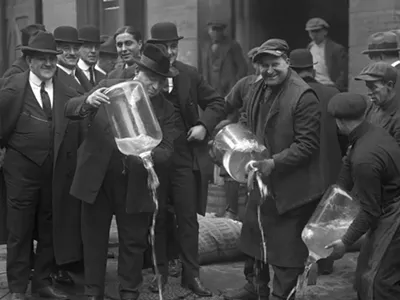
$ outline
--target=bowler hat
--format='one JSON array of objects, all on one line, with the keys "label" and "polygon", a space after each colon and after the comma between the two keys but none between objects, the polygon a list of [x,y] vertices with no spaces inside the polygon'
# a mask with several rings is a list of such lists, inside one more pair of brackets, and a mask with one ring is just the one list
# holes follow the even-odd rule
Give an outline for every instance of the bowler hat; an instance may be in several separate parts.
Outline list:
[{"label": "bowler hat", "polygon": [[178,72],[175,68],[171,68],[170,61],[165,46],[156,44],[146,43],[142,54],[140,60],[134,59],[136,64],[140,67],[142,67],[164,77],[172,77],[177,76]]},{"label": "bowler hat", "polygon": [[21,44],[19,47],[23,46],[27,46],[31,37],[36,34],[40,31],[45,31],[45,26],[42,24],[31,24],[21,29]]},{"label": "bowler hat", "polygon": [[113,37],[108,37],[108,38],[105,42],[100,45],[99,52],[104,54],[115,55],[113,56],[118,56],[118,53],[116,48],[115,41]]},{"label": "bowler hat", "polygon": [[329,28],[329,24],[324,20],[321,18],[315,17],[317,18],[312,18],[306,23],[306,27],[305,30],[308,31],[324,29],[324,28],[327,29]]},{"label": "bowler hat", "polygon": [[227,23],[225,21],[219,20],[210,20],[207,24],[208,26],[218,28],[223,29],[227,27]]},{"label": "bowler hat", "polygon": [[258,49],[256,53],[253,57],[253,62],[255,62],[260,56],[264,54],[268,54],[279,57],[285,54],[289,51],[289,47],[286,41],[285,41],[281,39],[269,39],[261,45]]},{"label": "bowler hat", "polygon": [[313,58],[311,52],[307,49],[294,49],[290,54],[290,66],[293,68],[305,69],[306,68],[312,68],[316,63],[313,62]]},{"label": "bowler hat", "polygon": [[95,43],[96,44],[101,44],[100,33],[99,29],[97,27],[90,25],[86,25],[78,30],[78,36],[80,41],[83,42]]},{"label": "bowler hat", "polygon": [[398,46],[397,36],[396,33],[388,31],[389,32],[380,32],[372,34],[369,38],[368,43],[368,49],[363,51],[362,54],[366,54],[393,51],[393,52],[398,51],[400,50]]},{"label": "bowler hat", "polygon": [[358,76],[355,77],[355,80],[366,81],[376,81],[381,80],[385,82],[387,82],[391,81],[396,84],[397,78],[397,70],[389,64],[385,62],[381,61],[377,62],[374,62],[370,64],[363,69]]},{"label": "bowler hat", "polygon": [[58,26],[54,31],[54,38],[56,42],[63,42],[73,44],[82,44],[82,43],[78,38],[78,30],[75,28],[71,26]]},{"label": "bowler hat", "polygon": [[367,107],[367,99],[363,95],[352,93],[347,92],[343,93],[339,93],[333,96],[329,102],[327,110],[329,114],[335,118],[339,119],[343,119],[354,120],[361,118],[364,114]]},{"label": "bowler hat", "polygon": [[39,32],[29,40],[29,42],[28,46],[22,46],[20,50],[24,53],[31,53],[31,52],[35,53],[52,54],[57,55],[62,53],[62,51],[58,51],[56,47],[56,43],[54,39],[53,34],[46,32],[40,31],[42,32]]},{"label": "bowler hat", "polygon": [[170,22],[162,22],[154,24],[151,28],[151,38],[146,42],[153,43],[168,42],[177,41],[183,39],[183,37],[182,36],[178,36],[177,28],[175,24]]}]

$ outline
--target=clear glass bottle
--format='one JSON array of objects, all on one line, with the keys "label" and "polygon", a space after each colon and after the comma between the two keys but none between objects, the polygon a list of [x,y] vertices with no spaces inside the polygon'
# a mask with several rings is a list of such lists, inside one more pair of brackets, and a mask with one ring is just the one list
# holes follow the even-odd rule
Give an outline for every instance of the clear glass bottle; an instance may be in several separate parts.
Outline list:
[{"label": "clear glass bottle", "polygon": [[117,146],[122,153],[126,155],[132,155],[140,157],[143,159],[151,154],[151,151],[162,141],[162,132],[149,98],[142,84],[137,81],[128,81],[111,86],[104,92],[110,99],[110,104],[105,106]]},{"label": "clear glass bottle", "polygon": [[336,185],[332,185],[325,193],[305,228],[302,233],[302,237],[309,250],[309,256],[315,261],[328,257],[331,253],[333,249],[325,249],[325,246],[338,239],[342,238],[358,213],[359,209],[359,204],[345,191]]},{"label": "clear glass bottle", "polygon": [[266,147],[258,141],[256,136],[251,131],[240,124],[229,124],[221,129],[216,135],[212,143],[211,148],[216,160],[217,161],[224,166],[229,175],[235,180],[241,183],[247,183],[247,176],[246,167],[249,162],[253,160],[258,160],[263,158],[267,158],[265,154]]}]

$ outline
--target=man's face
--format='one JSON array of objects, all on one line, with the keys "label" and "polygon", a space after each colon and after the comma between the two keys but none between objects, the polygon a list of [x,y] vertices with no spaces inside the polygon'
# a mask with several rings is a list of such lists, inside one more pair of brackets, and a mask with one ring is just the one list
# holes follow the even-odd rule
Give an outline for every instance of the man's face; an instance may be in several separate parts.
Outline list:
[{"label": "man's face", "polygon": [[166,46],[170,62],[171,66],[177,59],[178,53],[178,41],[170,41],[172,42],[167,42],[162,45],[164,45]]},{"label": "man's face", "polygon": [[277,57],[269,54],[265,54],[258,58],[257,61],[259,71],[263,78],[265,82],[268,86],[275,86],[280,84],[284,81],[287,76],[289,69],[289,59],[282,57]]},{"label": "man's face", "polygon": [[366,86],[368,90],[368,95],[370,99],[374,104],[378,106],[382,106],[384,105],[390,100],[392,93],[394,85],[393,82],[384,83],[383,81],[379,80],[375,81],[368,81],[366,82]]},{"label": "man's face", "polygon": [[33,56],[28,56],[27,59],[28,64],[30,69],[37,77],[43,81],[46,81],[52,79],[56,71],[57,65],[57,56],[52,54],[36,54]]},{"label": "man's face", "polygon": [[309,35],[309,36],[313,42],[314,41],[317,45],[318,44],[322,43],[325,39],[327,35],[327,30],[325,29],[319,29],[315,30],[312,30],[308,31]]},{"label": "man's face", "polygon": [[140,50],[142,46],[142,41],[136,41],[136,40],[132,34],[128,33],[123,33],[116,36],[116,45],[117,51],[119,55],[124,62],[129,65],[132,65],[134,62],[134,58],[136,58],[140,56]]},{"label": "man's face", "polygon": [[140,70],[135,78],[142,83],[148,94],[150,98],[151,97],[155,96],[160,93],[161,90],[165,87],[166,83],[166,78],[150,71],[145,70],[147,71]]},{"label": "man's face", "polygon": [[218,41],[222,39],[224,35],[224,33],[223,29],[213,26],[209,26],[208,29],[208,34],[211,40],[214,42]]},{"label": "man's face", "polygon": [[86,42],[81,46],[80,51],[80,55],[81,59],[89,65],[95,65],[97,62],[99,54],[99,44]]},{"label": "man's face", "polygon": [[57,45],[57,50],[61,50],[63,53],[58,55],[58,58],[59,64],[70,69],[71,69],[75,68],[79,59],[79,56],[80,44],[59,43]]}]

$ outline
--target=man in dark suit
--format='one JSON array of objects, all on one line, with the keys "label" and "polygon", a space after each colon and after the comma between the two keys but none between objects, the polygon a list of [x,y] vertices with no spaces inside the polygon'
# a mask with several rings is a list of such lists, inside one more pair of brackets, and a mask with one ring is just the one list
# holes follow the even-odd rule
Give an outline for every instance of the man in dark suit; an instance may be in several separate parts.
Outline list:
[{"label": "man in dark suit", "polygon": [[[17,46],[17,50],[18,49],[22,46],[27,46],[30,38],[34,35],[38,33],[40,31],[45,31],[45,26],[41,24],[31,24],[21,29],[21,45]],[[3,74],[3,78],[6,78],[11,76],[12,75],[23,72],[29,69],[29,67],[26,61],[26,57],[23,55],[22,56],[15,60],[10,68]]]},{"label": "man in dark suit", "polygon": [[101,42],[99,29],[96,27],[88,25],[83,27],[79,29],[78,34],[79,39],[82,43],[79,53],[80,53],[80,58],[78,62],[78,66],[83,72],[93,87],[97,85],[100,81],[106,77],[104,74],[95,69],[95,66],[99,58],[99,50]]},{"label": "man in dark suit", "polygon": [[[151,29],[151,39],[147,42],[165,45],[168,49],[171,65],[179,71],[179,76],[169,80],[164,93],[168,100],[179,110],[182,120],[179,129],[181,133],[175,144],[175,151],[169,177],[170,181],[169,187],[170,197],[174,207],[178,226],[178,235],[181,251],[180,256],[183,268],[182,279],[182,285],[200,296],[211,296],[210,292],[204,287],[199,278],[198,245],[198,235],[199,225],[197,219],[197,213],[204,215],[207,203],[208,181],[211,176],[213,166],[208,155],[207,142],[208,137],[213,131],[216,125],[225,117],[224,106],[224,100],[203,78],[195,68],[177,60],[178,48],[178,41],[184,37],[178,36],[176,25],[169,22],[155,24]],[[159,261],[164,283],[167,279],[166,234],[161,232],[157,236],[159,246],[157,257]],[[166,211],[160,213],[160,218],[158,222],[160,229],[164,228]],[[151,290],[156,291],[156,287],[152,285]],[[199,115],[199,105],[203,112]]]},{"label": "man in dark suit", "polygon": [[64,118],[64,106],[66,101],[77,94],[55,77],[57,57],[56,43],[51,33],[40,32],[30,40],[28,46],[20,47],[27,59],[30,70],[8,78],[0,92],[0,144],[7,147],[7,152],[4,162],[3,169],[7,190],[7,224],[9,233],[7,245],[7,267],[8,285],[14,299],[24,299],[29,280],[30,266],[30,255],[33,232],[37,228],[38,240],[32,285],[32,291],[42,297],[67,298],[65,294],[51,286],[50,274],[54,266],[55,255],[53,244],[53,199],[64,197],[62,201],[69,201],[68,195],[62,192],[68,188],[68,180],[74,172],[76,161],[76,151],[78,147],[79,124]]},{"label": "man in dark suit", "polygon": [[172,77],[176,74],[176,70],[171,70],[166,51],[159,46],[147,45],[144,50],[141,60],[136,61],[140,69],[139,73],[135,76],[131,68],[126,69],[121,78],[104,80],[91,92],[82,96],[70,99],[66,106],[66,116],[72,119],[81,119],[86,117],[90,120],[89,129],[86,138],[79,149],[77,167],[71,190],[72,195],[83,201],[82,216],[82,227],[84,251],[85,273],[85,294],[91,299],[102,299],[104,295],[104,280],[105,276],[109,231],[112,215],[116,216],[119,240],[118,272],[121,299],[137,299],[139,295],[139,288],[142,282],[142,271],[144,253],[148,246],[147,240],[151,218],[154,209],[151,196],[147,186],[147,174],[142,164],[137,158],[124,156],[118,149],[111,130],[104,105],[110,100],[104,93],[106,88],[118,83],[133,79],[141,82],[149,95],[156,116],[162,130],[163,138],[160,144],[154,149],[152,154],[155,167],[160,180],[160,186],[158,192],[159,198],[166,194],[163,190],[166,167],[169,162],[173,152],[173,142],[178,133],[175,127],[179,119],[177,114],[172,104],[168,102],[160,92],[164,86],[167,77]]},{"label": "man in dark suit", "polygon": [[318,63],[315,66],[315,80],[322,84],[336,87],[342,92],[347,90],[348,86],[348,56],[345,48],[328,37],[329,24],[324,20],[320,18],[311,18],[306,24],[305,30],[308,32],[312,41],[307,48],[312,52],[313,60]]},{"label": "man in dark suit", "polygon": [[118,59],[118,54],[114,38],[112,37],[108,37],[108,38],[105,42],[100,45],[99,54],[99,58],[97,63],[95,67],[95,70],[99,71],[101,73],[105,76],[110,73],[114,69]]}]

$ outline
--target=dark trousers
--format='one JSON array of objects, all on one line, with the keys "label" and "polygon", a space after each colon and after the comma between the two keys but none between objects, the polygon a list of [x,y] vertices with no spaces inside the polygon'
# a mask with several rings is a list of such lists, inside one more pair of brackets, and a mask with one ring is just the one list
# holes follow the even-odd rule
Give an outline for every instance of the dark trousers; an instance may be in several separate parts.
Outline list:
[{"label": "dark trousers", "polygon": [[7,272],[9,288],[11,292],[24,293],[27,289],[31,267],[31,263],[32,243],[34,231],[36,225],[38,240],[34,263],[34,274],[32,282],[32,290],[51,285],[50,274],[54,265],[54,255],[52,233],[52,158],[48,157],[44,164],[40,167],[15,151],[9,150],[7,154],[6,161],[4,167],[4,174],[7,190],[7,226],[8,230],[7,253]]},{"label": "dark trousers", "polygon": [[[182,264],[182,275],[189,279],[199,276],[198,249],[198,238],[199,226],[197,218],[197,189],[196,178],[201,175],[189,168],[181,167],[183,168],[172,168],[169,177],[169,186],[168,193],[175,211],[177,226],[177,238],[179,245],[180,257]],[[156,241],[156,249],[157,263],[161,274],[165,276],[168,274],[167,244],[166,223],[167,215],[166,204],[160,206],[160,212],[157,220]]]},{"label": "dark trousers", "polygon": [[120,159],[121,166],[110,167],[94,204],[84,203],[82,209],[82,230],[84,257],[85,279],[85,294],[91,296],[102,296],[104,293],[104,288],[108,247],[109,231],[113,213],[115,214],[117,223],[119,242],[118,271],[118,280],[120,284],[120,293],[121,299],[136,299],[139,295],[139,288],[142,282],[142,269],[144,258],[144,253],[148,245],[148,234],[151,217],[151,213],[128,214],[126,211],[126,196],[127,178],[122,173],[122,162]]},{"label": "dark trousers", "polygon": [[229,177],[227,176],[225,177],[224,178],[224,188],[227,204],[227,206],[226,211],[230,212],[236,215],[238,215],[239,196],[240,184]]},{"label": "dark trousers", "polygon": [[[262,262],[249,256],[245,262],[244,273],[248,282],[246,283],[245,288],[247,290],[251,293],[257,294],[261,297],[269,298],[268,297],[270,293],[269,284],[270,280],[269,265]],[[274,276],[272,284],[272,295],[269,299],[273,300],[282,299],[286,300],[290,293],[297,283],[298,276],[302,274],[305,268],[290,268],[275,266],[271,266],[274,272]]]}]

